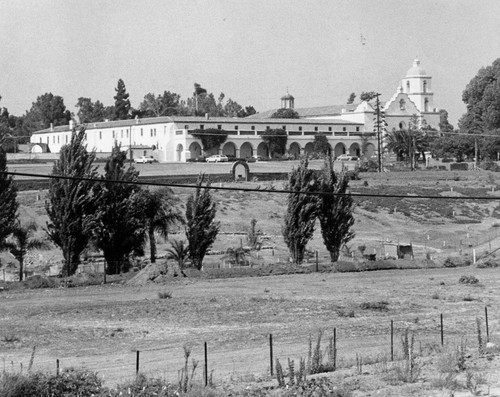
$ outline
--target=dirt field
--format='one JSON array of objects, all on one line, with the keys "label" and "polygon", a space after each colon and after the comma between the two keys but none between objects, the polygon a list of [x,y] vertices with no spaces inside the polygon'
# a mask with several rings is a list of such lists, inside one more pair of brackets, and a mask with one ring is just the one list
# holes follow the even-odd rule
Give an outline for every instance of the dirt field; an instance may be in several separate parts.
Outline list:
[{"label": "dirt field", "polygon": [[[36,345],[35,368],[54,371],[57,358],[63,367],[82,366],[98,371],[110,385],[132,379],[135,373],[136,350],[140,350],[140,369],[150,375],[175,380],[183,361],[183,344],[193,345],[193,358],[203,361],[203,341],[208,343],[209,367],[216,383],[227,382],[244,385],[270,381],[268,337],[273,333],[274,355],[284,362],[289,358],[307,357],[309,336],[324,330],[324,348],[336,327],[340,371],[332,375],[357,390],[355,395],[382,395],[449,396],[449,390],[435,386],[441,374],[435,369],[441,353],[440,314],[444,316],[444,345],[453,350],[466,337],[470,367],[487,379],[481,390],[499,394],[500,366],[498,355],[479,355],[475,317],[480,317],[485,336],[484,307],[488,307],[490,340],[500,343],[499,281],[500,270],[470,267],[347,273],[322,273],[206,280],[196,277],[168,280],[163,283],[134,286],[112,285],[79,288],[0,292],[0,353],[5,370],[18,370],[28,364],[32,349]],[[379,257],[391,253],[395,243],[413,244],[416,262],[431,258],[438,268],[448,256],[472,259],[474,249],[478,258],[499,248],[500,207],[498,201],[376,198],[356,198],[356,237],[349,245],[350,251],[343,254],[343,260],[360,260],[360,246]],[[281,232],[286,196],[268,191],[260,193],[218,191],[214,193],[218,203],[218,216],[223,231],[212,249],[220,251],[246,244],[244,233],[255,216],[258,226],[267,236],[266,243],[274,248],[251,256],[251,262],[261,267],[288,261]],[[363,174],[362,179],[351,183],[352,192],[460,197],[480,196],[497,197],[497,175],[485,172],[416,172],[412,173]],[[390,350],[390,320],[394,320],[396,354],[401,354],[400,333],[408,327],[416,332],[416,350],[424,364],[420,380],[415,384],[389,386],[380,364],[365,365],[361,371],[356,369],[356,353],[366,362],[387,360]],[[45,192],[20,192],[24,219],[34,219],[42,227],[47,220],[44,208]],[[318,249],[320,264],[329,260],[317,231],[308,248],[313,252]],[[35,261],[47,263],[59,260],[61,254],[55,249],[37,254]],[[282,188],[281,182],[223,185],[236,187]],[[461,275],[475,275],[480,284],[464,285],[458,282]],[[221,255],[206,257],[206,265],[213,267],[220,263]],[[361,309],[378,302],[387,302],[387,310]],[[191,190],[174,189],[182,204]],[[141,174],[163,170],[140,165]],[[172,292],[172,299],[159,299],[158,292]],[[210,164],[211,169],[227,168],[227,164]],[[159,253],[163,253],[167,243],[159,241]],[[184,238],[181,230],[170,238]]]},{"label": "dirt field", "polygon": [[[453,268],[410,271],[387,271],[356,273],[324,273],[216,280],[188,279],[173,280],[167,284],[137,288],[118,285],[49,290],[7,291],[0,293],[0,315],[1,355],[7,368],[20,369],[20,362],[26,367],[33,347],[36,346],[35,367],[55,371],[56,358],[60,360],[62,367],[83,366],[96,370],[111,384],[134,377],[136,349],[141,351],[141,370],[151,375],[164,376],[175,381],[182,364],[182,347],[186,344],[193,346],[193,358],[203,361],[203,341],[208,343],[209,366],[216,382],[270,380],[268,336],[272,332],[274,339],[274,355],[283,360],[307,356],[307,343],[309,336],[325,330],[325,341],[337,327],[339,367],[349,367],[340,372],[349,380],[355,373],[355,358],[358,353],[368,362],[376,357],[390,356],[390,320],[394,320],[396,356],[402,352],[398,336],[407,326],[416,332],[416,351],[426,356],[440,349],[440,313],[444,314],[444,337],[446,346],[457,346],[465,336],[471,356],[470,363],[477,359],[476,315],[484,320],[484,307],[488,305],[490,340],[499,342],[500,317],[498,288],[500,273],[494,269]],[[492,361],[480,362],[477,370],[488,375],[490,386],[498,385],[500,366],[498,355]],[[475,275],[480,281],[479,285],[469,286],[458,283],[460,275]],[[362,309],[363,303],[388,302],[387,311]],[[430,372],[423,372],[424,385],[427,389],[438,374]],[[158,292],[171,291],[172,299],[158,299]],[[365,366],[370,376],[378,378],[375,367]]]}]

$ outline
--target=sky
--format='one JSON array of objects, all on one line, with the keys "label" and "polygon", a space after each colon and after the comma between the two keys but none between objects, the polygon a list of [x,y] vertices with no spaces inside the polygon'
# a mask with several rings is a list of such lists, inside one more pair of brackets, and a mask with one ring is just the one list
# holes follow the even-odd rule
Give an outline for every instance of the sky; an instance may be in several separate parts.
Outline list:
[{"label": "sky", "polygon": [[280,97],[288,92],[295,97],[295,108],[344,104],[351,92],[378,91],[384,101],[391,98],[416,56],[432,80],[435,107],[448,110],[451,123],[455,125],[466,109],[462,101],[462,92],[481,67],[487,66],[500,56],[500,1],[496,0],[251,0],[246,1],[230,0],[85,0],[0,0],[0,106],[19,116],[29,109],[37,97],[47,92],[62,96],[67,107],[76,113],[75,105],[79,97],[88,97],[111,106],[118,79],[123,78],[133,106],[137,108],[147,93],[161,94],[166,90],[180,94],[183,100],[192,95],[195,81],[217,97],[221,92],[244,106],[253,105],[259,112],[280,107]]}]

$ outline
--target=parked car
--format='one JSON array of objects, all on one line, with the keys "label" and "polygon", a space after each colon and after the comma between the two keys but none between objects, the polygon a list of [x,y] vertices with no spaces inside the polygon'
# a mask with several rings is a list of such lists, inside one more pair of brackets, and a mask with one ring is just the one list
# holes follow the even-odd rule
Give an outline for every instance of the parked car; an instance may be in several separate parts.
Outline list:
[{"label": "parked car", "polygon": [[142,157],[135,158],[134,161],[136,163],[153,163],[155,161],[153,157],[151,156],[140,156]]},{"label": "parked car", "polygon": [[206,158],[206,162],[216,162],[214,163],[222,162],[226,162],[228,161],[228,157],[225,155],[213,155]]},{"label": "parked car", "polygon": [[342,154],[335,159],[338,161],[358,161],[360,160],[359,157],[355,156],[348,155],[346,154]]}]

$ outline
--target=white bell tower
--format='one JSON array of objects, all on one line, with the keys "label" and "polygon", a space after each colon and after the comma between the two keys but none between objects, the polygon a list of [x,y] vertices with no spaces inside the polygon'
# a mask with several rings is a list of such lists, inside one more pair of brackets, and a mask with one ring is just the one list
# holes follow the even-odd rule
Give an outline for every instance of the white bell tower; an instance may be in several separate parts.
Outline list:
[{"label": "white bell tower", "polygon": [[426,74],[425,70],[420,66],[420,62],[417,57],[413,62],[413,66],[408,71],[405,78],[402,79],[402,89],[415,104],[421,113],[431,112],[435,112],[433,98],[432,86],[431,81],[432,77]]}]

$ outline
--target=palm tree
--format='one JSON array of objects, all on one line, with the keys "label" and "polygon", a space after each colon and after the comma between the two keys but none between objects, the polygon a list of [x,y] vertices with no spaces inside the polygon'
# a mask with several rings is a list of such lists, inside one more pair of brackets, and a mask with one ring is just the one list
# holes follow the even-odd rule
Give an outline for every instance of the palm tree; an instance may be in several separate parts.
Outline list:
[{"label": "palm tree", "polygon": [[33,236],[37,229],[36,223],[31,222],[23,226],[19,220],[18,220],[14,226],[12,233],[8,241],[4,244],[3,248],[9,251],[16,259],[19,263],[19,281],[23,281],[24,263],[25,256],[29,251],[35,249],[43,249],[48,248],[48,244],[46,241],[36,238]]},{"label": "palm tree", "polygon": [[175,207],[176,201],[172,189],[168,188],[163,188],[153,191],[143,189],[141,199],[150,247],[150,255],[151,263],[155,263],[157,249],[155,239],[155,232],[158,232],[163,238],[168,239],[169,228],[177,223],[184,223],[184,219],[180,211]]},{"label": "palm tree", "polygon": [[176,261],[181,271],[186,264],[189,256],[189,248],[185,241],[179,240],[174,240],[170,242],[171,248],[167,249],[167,259],[171,259]]}]

